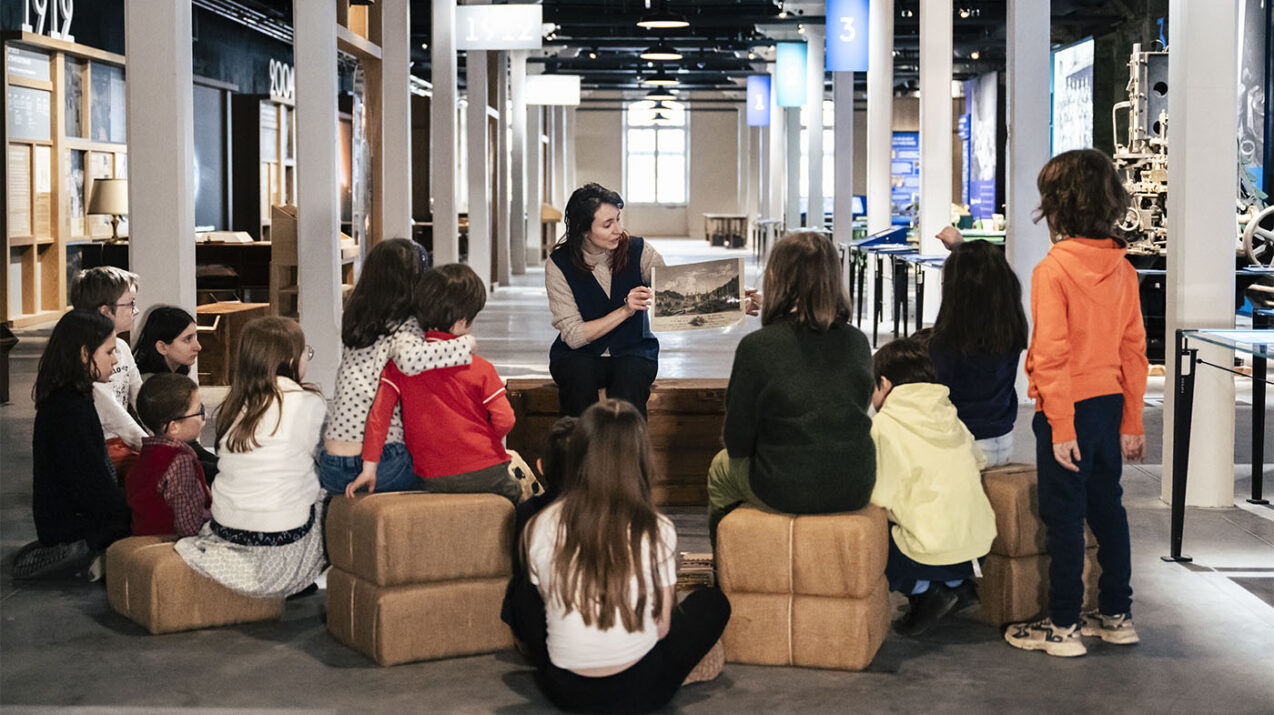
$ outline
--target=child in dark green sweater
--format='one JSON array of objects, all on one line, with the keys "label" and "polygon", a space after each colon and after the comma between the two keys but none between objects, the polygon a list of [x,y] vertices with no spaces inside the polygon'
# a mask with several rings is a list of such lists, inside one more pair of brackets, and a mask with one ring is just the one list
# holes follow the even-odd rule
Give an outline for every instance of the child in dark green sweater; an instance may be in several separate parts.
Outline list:
[{"label": "child in dark green sweater", "polygon": [[840,262],[831,241],[820,234],[809,232],[788,235],[773,247],[764,276],[765,299],[760,330],[743,337],[737,349],[726,396],[725,449],[715,456],[708,475],[710,537],[715,545],[716,527],[727,512],[743,503],[769,510],[800,514],[852,511],[867,506],[875,483],[875,454],[867,411],[873,389],[870,350],[865,336],[848,322],[850,303],[840,279]]}]

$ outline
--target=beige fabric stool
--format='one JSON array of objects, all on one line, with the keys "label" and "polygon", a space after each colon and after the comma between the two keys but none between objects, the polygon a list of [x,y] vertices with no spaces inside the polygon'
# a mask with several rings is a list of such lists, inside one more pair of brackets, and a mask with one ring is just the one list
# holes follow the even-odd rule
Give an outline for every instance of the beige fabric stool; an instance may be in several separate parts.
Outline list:
[{"label": "beige fabric stool", "polygon": [[108,601],[113,609],[155,634],[174,632],[233,624],[280,619],[283,613],[284,600],[244,596],[191,569],[173,548],[174,537],[138,536],[119,540],[106,551],[106,576]]},{"label": "beige fabric stool", "polygon": [[717,557],[720,585],[732,604],[732,615],[722,638],[728,662],[859,670],[869,665],[888,632],[890,621],[887,583],[884,572],[888,551],[887,523],[883,510],[872,506],[853,513],[794,516],[741,507],[727,515],[718,528]]},{"label": "beige fabric stool", "polygon": [[[1032,465],[1010,464],[983,471],[983,485],[996,517],[997,535],[983,564],[983,578],[977,583],[981,604],[978,619],[993,625],[1029,620],[1048,612],[1049,581],[1048,570],[1050,562],[1045,539],[1045,528],[1039,516],[1036,468]],[[1090,530],[1085,526],[1084,609],[1095,608],[1097,603],[1097,583],[1100,572],[1096,559],[1096,541]]]},{"label": "beige fabric stool", "polygon": [[511,574],[511,551],[514,510],[508,499],[492,494],[430,494],[401,492],[334,498],[328,508],[325,537],[333,567],[328,575],[326,627],[337,640],[383,665],[496,651],[512,647],[512,632],[499,618],[505,589]]}]

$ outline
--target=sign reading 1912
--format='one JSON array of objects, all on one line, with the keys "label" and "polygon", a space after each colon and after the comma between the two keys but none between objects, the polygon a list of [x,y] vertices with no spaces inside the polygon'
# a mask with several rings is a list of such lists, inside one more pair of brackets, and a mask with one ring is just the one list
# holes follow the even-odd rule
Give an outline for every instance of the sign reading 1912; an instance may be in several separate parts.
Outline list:
[{"label": "sign reading 1912", "polygon": [[[74,42],[74,37],[71,33],[71,22],[74,11],[74,0],[25,0],[23,10],[24,14],[21,29],[25,32],[33,32],[37,34],[44,34],[47,26],[48,34],[51,38]],[[33,13],[35,21],[32,25],[32,17]]]},{"label": "sign reading 1912", "polygon": [[542,6],[537,4],[519,4],[515,5],[466,5],[456,7],[456,46],[458,50],[493,50],[538,49],[542,47]]}]

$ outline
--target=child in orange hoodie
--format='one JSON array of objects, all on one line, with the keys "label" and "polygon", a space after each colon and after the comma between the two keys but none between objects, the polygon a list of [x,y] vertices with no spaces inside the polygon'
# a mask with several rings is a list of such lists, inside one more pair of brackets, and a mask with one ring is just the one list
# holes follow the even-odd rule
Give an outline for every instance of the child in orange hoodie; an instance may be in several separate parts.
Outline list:
[{"label": "child in orange hoodie", "polygon": [[[1026,359],[1030,395],[1037,401],[1033,427],[1036,436],[1039,504],[1050,556],[1050,614],[1041,621],[1011,625],[1004,634],[1011,646],[1060,656],[1078,656],[1087,653],[1080,636],[1098,636],[1105,642],[1127,645],[1139,642],[1131,620],[1130,549],[1126,511],[1121,502],[1121,457],[1138,462],[1144,457],[1144,436],[1141,415],[1148,368],[1135,268],[1125,259],[1125,242],[1113,237],[1115,223],[1125,215],[1129,199],[1109,157],[1098,150],[1068,151],[1049,160],[1036,179],[1042,201],[1037,214],[1047,220],[1053,247],[1032,273],[1031,306],[1034,329]],[[1099,613],[1082,614],[1085,519],[1099,542]]]}]

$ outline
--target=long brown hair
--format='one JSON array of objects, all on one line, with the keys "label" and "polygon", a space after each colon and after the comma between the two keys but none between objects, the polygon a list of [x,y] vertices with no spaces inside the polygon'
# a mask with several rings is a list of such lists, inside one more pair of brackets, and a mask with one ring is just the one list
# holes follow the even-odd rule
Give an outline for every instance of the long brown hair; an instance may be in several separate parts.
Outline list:
[{"label": "long brown hair", "polygon": [[957,244],[946,259],[942,271],[942,300],[933,328],[933,336],[939,344],[965,355],[1003,355],[1020,352],[1027,347],[1029,332],[1022,302],[1021,284],[1008,263],[1001,248],[986,241],[974,240]]},{"label": "long brown hair", "polygon": [[762,325],[768,325],[776,320],[792,316],[798,324],[816,332],[825,332],[835,323],[846,323],[850,315],[850,301],[842,280],[839,257],[829,238],[816,232],[797,232],[788,234],[775,244],[766,265],[763,284],[765,295],[761,316]]},{"label": "long brown hair", "polygon": [[[564,213],[565,234],[556,245],[555,250],[561,249],[568,251],[573,266],[586,273],[591,273],[593,268],[584,257],[584,247],[597,211],[603,204],[608,204],[622,210],[625,205],[621,195],[596,183],[588,183],[574,191],[568,200]],[[611,275],[616,275],[627,266],[631,238],[625,230],[611,256]]]},{"label": "long brown hair", "polygon": [[[243,329],[236,356],[236,371],[229,393],[217,411],[216,442],[219,448],[224,443],[229,452],[245,452],[261,446],[255,434],[267,411],[283,397],[275,378],[285,377],[300,384],[300,362],[306,346],[304,334],[298,323],[290,319],[279,317],[265,317],[250,321]],[[306,391],[319,392],[313,385],[301,384]],[[274,434],[280,425],[277,421],[270,433]]]},{"label": "long brown hair", "polygon": [[342,319],[342,343],[349,348],[359,349],[368,347],[381,337],[392,333],[411,316],[413,305],[413,286],[422,269],[422,257],[417,244],[405,238],[394,238],[382,241],[371,248],[363,262],[361,274],[345,304]]},{"label": "long brown hair", "polygon": [[1126,240],[1116,232],[1116,224],[1125,217],[1130,203],[1130,198],[1109,156],[1097,149],[1080,149],[1065,152],[1050,159],[1042,168],[1037,178],[1037,186],[1040,196],[1040,204],[1035,213],[1035,222],[1045,218],[1054,241],[1070,237],[1111,238],[1122,246],[1127,246]]},{"label": "long brown hair", "polygon": [[[584,623],[606,631],[619,621],[627,632],[638,632],[644,625],[646,611],[656,615],[663,611],[663,589],[674,584],[662,583],[658,572],[659,555],[667,547],[660,539],[659,515],[651,497],[652,463],[645,421],[635,407],[626,401],[606,399],[589,407],[581,417],[569,443],[553,567],[555,591],[567,611],[578,610]],[[643,551],[648,554],[649,572],[641,572]],[[634,574],[638,582],[635,595],[632,591]],[[533,529],[534,519],[527,525],[527,534]]]},{"label": "long brown hair", "polygon": [[36,379],[33,386],[32,395],[38,409],[56,390],[69,385],[77,392],[90,400],[94,383],[100,376],[93,358],[96,351],[106,340],[114,335],[114,322],[99,312],[75,309],[68,312],[61,317],[54,328],[38,364]]}]

